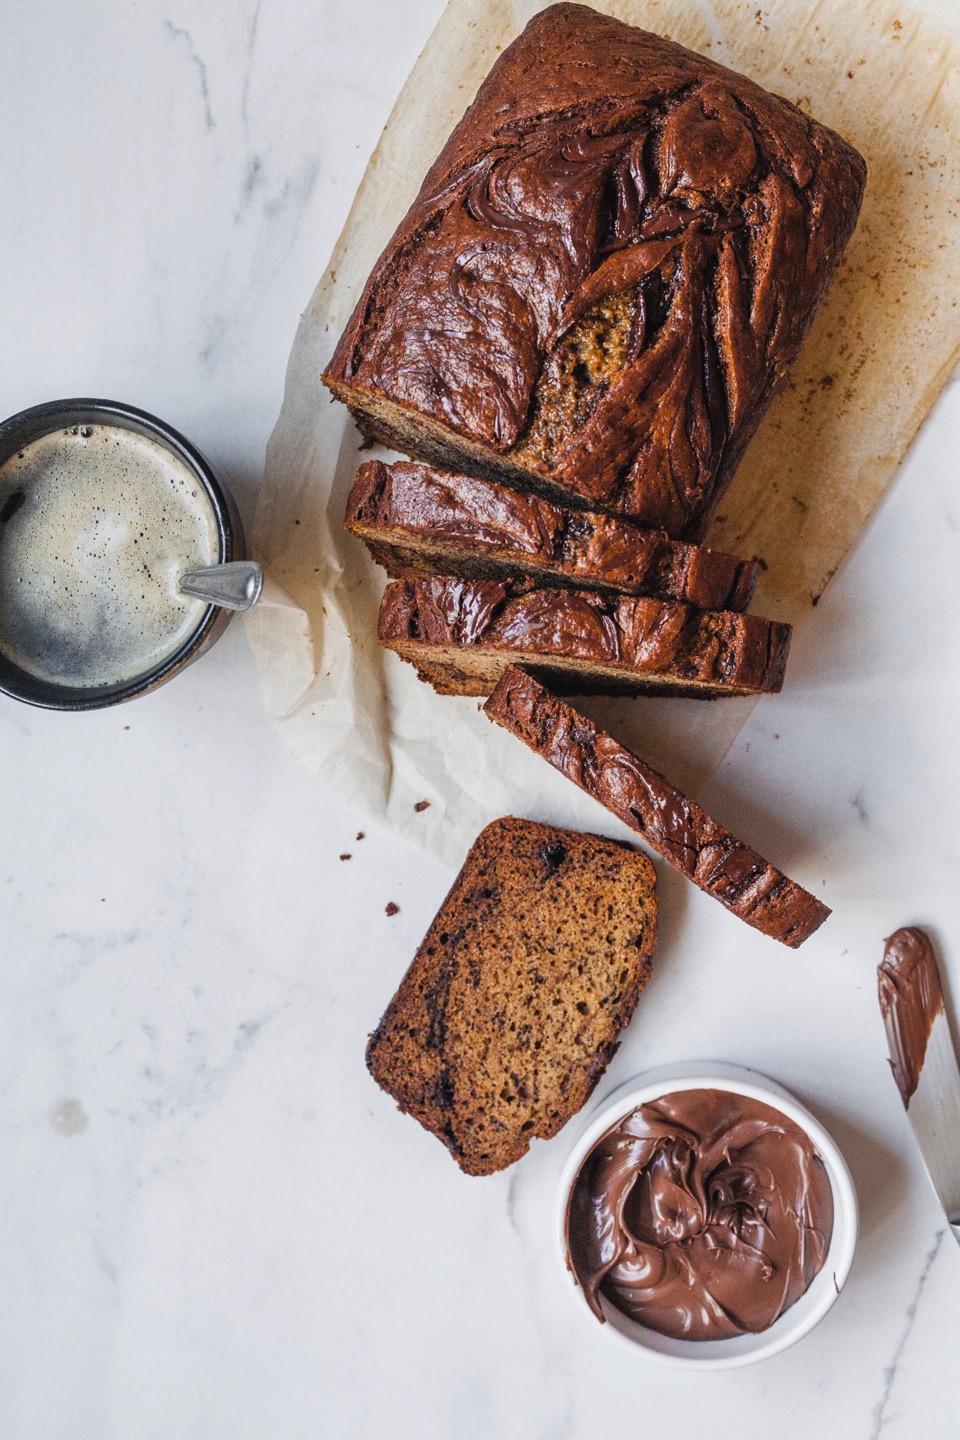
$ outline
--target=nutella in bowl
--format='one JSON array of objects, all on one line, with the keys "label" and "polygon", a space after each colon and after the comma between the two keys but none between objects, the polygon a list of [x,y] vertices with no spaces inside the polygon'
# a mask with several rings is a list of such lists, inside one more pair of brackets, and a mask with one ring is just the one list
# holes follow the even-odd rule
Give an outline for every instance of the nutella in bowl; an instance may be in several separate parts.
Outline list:
[{"label": "nutella in bowl", "polygon": [[567,1164],[560,1195],[560,1237],[566,1270],[578,1288],[582,1312],[663,1359],[697,1368],[723,1368],[743,1364],[785,1348],[815,1324],[835,1300],[851,1264],[856,1230],[856,1202],[849,1174],[837,1148],[815,1120],[776,1084],[751,1072],[714,1064],[654,1075],[620,1093],[590,1125]]}]

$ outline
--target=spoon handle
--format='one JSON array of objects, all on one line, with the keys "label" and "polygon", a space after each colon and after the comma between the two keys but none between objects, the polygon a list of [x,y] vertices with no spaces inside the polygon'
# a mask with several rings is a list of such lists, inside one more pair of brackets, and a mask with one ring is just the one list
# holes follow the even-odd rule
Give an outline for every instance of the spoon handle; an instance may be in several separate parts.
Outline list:
[{"label": "spoon handle", "polygon": [[262,568],[258,562],[250,560],[240,560],[212,566],[186,570],[179,576],[178,589],[181,593],[233,611],[247,611],[255,605],[260,596],[263,580]]}]

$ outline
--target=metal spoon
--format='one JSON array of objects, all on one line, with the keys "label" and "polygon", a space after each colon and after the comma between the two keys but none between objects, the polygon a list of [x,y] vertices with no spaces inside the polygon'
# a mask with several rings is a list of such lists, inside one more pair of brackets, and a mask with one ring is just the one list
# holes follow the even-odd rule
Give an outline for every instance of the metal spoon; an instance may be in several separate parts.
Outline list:
[{"label": "metal spoon", "polygon": [[240,560],[217,565],[186,570],[179,576],[178,589],[181,593],[233,611],[247,611],[256,604],[261,594],[263,579],[262,568],[258,562],[250,560]]}]

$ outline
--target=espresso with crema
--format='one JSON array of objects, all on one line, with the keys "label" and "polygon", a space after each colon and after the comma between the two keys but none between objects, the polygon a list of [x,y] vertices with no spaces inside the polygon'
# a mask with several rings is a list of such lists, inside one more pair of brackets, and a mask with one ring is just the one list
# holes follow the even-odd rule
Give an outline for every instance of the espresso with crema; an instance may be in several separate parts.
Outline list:
[{"label": "espresso with crema", "polygon": [[80,688],[118,685],[143,676],[172,656],[199,624],[206,604],[178,594],[177,581],[183,569],[216,563],[220,557],[217,519],[205,489],[189,467],[158,442],[119,426],[92,424],[57,430],[31,442],[0,465],[0,651],[22,669],[43,680]]}]

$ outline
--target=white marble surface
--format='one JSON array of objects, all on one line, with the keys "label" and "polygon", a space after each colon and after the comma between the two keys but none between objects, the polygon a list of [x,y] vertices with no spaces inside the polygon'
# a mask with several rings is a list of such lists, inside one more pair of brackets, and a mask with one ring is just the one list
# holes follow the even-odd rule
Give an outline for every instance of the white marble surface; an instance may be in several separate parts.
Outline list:
[{"label": "white marble surface", "polygon": [[[886,1066],[873,986],[881,938],[900,922],[927,922],[937,933],[960,998],[958,649],[950,618],[960,597],[958,460],[960,387],[951,384],[859,547],[799,638],[785,695],[760,705],[705,799],[732,824],[824,893],[836,916],[796,957],[754,935],[670,874],[663,874],[664,936],[655,977],[599,1095],[648,1065],[706,1055],[754,1065],[789,1085],[833,1128],[853,1167],[863,1209],[863,1237],[848,1288],[822,1326],[795,1350],[751,1370],[682,1380],[620,1350],[576,1315],[550,1251],[552,1191],[569,1142],[540,1143],[517,1169],[484,1182],[462,1178],[441,1148],[376,1090],[363,1069],[363,1043],[451,879],[443,868],[372,832],[303,776],[267,724],[240,626],[178,682],[124,709],[68,718],[0,704],[0,1435],[5,1440],[589,1440],[612,1433],[875,1440],[954,1440],[960,1433],[960,1258],[926,1182]],[[177,423],[228,472],[249,515],[293,332],[393,98],[440,9],[440,0],[270,0],[215,6],[192,0],[7,6],[0,92],[4,195],[0,370],[4,413],[58,395],[85,392],[131,400]]]}]

